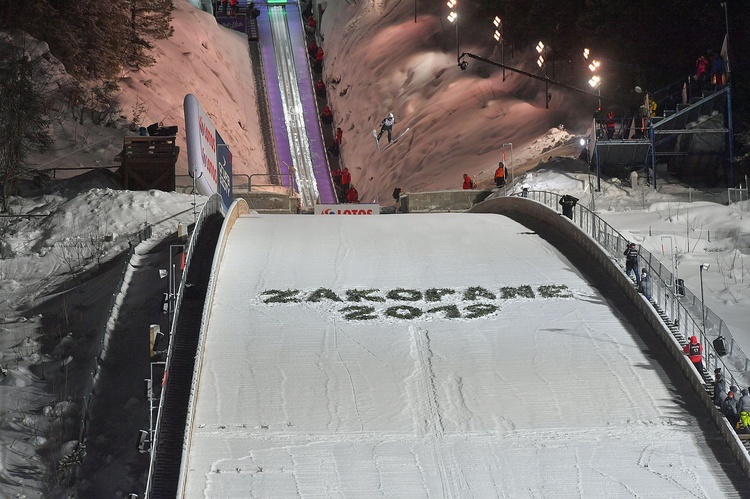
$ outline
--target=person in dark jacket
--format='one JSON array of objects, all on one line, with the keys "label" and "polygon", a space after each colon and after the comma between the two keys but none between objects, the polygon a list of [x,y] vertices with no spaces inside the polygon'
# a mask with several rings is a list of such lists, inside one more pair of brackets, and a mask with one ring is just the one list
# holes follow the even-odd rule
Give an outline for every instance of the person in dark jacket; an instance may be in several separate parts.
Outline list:
[{"label": "person in dark jacket", "polygon": [[622,138],[626,140],[630,138],[631,132],[631,127],[635,121],[639,120],[639,113],[640,107],[643,103],[643,92],[640,86],[636,86],[631,92],[628,101],[628,106],[627,115],[625,118],[623,125],[623,134]]},{"label": "person in dark jacket", "polygon": [[737,423],[739,422],[739,418],[737,408],[737,401],[735,398],[735,394],[731,389],[721,408],[722,412],[729,422],[733,428],[736,428]]},{"label": "person in dark jacket", "polygon": [[623,253],[626,259],[626,274],[629,278],[632,271],[634,272],[637,282],[639,283],[640,278],[638,266],[639,251],[637,249],[635,243],[630,243],[627,248]]},{"label": "person in dark jacket", "polygon": [[639,285],[639,289],[642,294],[649,300],[651,300],[651,282],[650,277],[645,267],[642,271]]},{"label": "person in dark jacket", "polygon": [[703,374],[702,353],[703,349],[702,345],[698,341],[696,336],[691,336],[690,341],[683,349],[684,353],[687,354],[690,360],[694,365],[700,374]]},{"label": "person in dark jacket", "polygon": [[400,200],[401,202],[401,193],[403,192],[400,187],[396,187],[393,191],[393,198],[395,202],[396,200],[396,210],[398,210],[398,204]]},{"label": "person in dark jacket", "polygon": [[722,407],[723,401],[727,398],[728,387],[725,379],[721,371],[721,368],[716,368],[715,371],[715,380],[713,385],[714,389],[714,404],[719,407]]},{"label": "person in dark jacket", "polygon": [[577,203],[578,200],[579,199],[567,194],[562,196],[559,202],[562,208],[563,215],[571,220],[573,219],[573,209]]},{"label": "person in dark jacket", "polygon": [[322,80],[318,80],[315,84],[315,91],[317,96],[321,99],[325,100],[327,95],[326,87],[324,82]]}]

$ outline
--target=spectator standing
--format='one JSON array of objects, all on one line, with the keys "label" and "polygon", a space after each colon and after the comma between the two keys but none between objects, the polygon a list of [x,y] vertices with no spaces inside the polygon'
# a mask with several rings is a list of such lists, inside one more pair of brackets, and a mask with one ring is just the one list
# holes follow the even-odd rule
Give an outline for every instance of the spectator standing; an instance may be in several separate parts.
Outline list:
[{"label": "spectator standing", "polygon": [[640,107],[643,102],[642,90],[640,86],[637,86],[631,91],[628,102],[628,110],[623,127],[623,136],[622,138],[626,140],[631,138],[631,126],[633,126],[639,114]]},{"label": "spectator standing", "polygon": [[605,121],[606,132],[608,140],[612,140],[614,136],[615,130],[615,125],[614,112],[610,111],[608,114],[606,122]]},{"label": "spectator standing", "polygon": [[317,26],[317,22],[314,17],[315,16],[310,15],[307,20],[307,24],[306,25],[305,30],[308,35],[315,35]]},{"label": "spectator standing", "polygon": [[336,144],[341,145],[343,141],[343,132],[341,128],[337,126],[336,130],[335,141]]},{"label": "spectator standing", "polygon": [[323,124],[330,125],[333,123],[333,114],[331,109],[330,106],[326,105],[321,112],[321,121]]},{"label": "spectator standing", "polygon": [[327,93],[325,84],[322,80],[318,80],[315,84],[315,90],[317,97],[323,100],[325,100],[327,96]]},{"label": "spectator standing", "polygon": [[691,336],[690,341],[683,349],[684,353],[687,354],[690,360],[693,364],[697,370],[699,374],[703,375],[702,353],[703,349],[702,345],[698,341],[696,336]]},{"label": "spectator standing", "polygon": [[573,209],[577,203],[578,199],[570,195],[563,195],[558,203],[562,206],[562,211],[563,215],[573,221]]},{"label": "spectator standing", "polygon": [[740,394],[742,394],[737,403],[737,411],[740,425],[744,432],[748,432],[750,427],[750,393],[747,388],[743,388]]},{"label": "spectator standing", "polygon": [[471,177],[467,174],[463,174],[463,182],[462,189],[473,189],[474,186]]},{"label": "spectator standing", "polygon": [[225,16],[227,15],[228,1],[229,0],[221,0],[222,6],[222,15]]},{"label": "spectator standing", "polygon": [[727,419],[733,428],[736,428],[739,421],[737,401],[735,397],[735,393],[730,390],[727,395],[727,397],[724,401],[721,409],[723,414]]},{"label": "spectator standing", "polygon": [[359,204],[358,192],[353,185],[351,185],[346,194],[347,203],[355,204]]},{"label": "spectator standing", "polygon": [[338,158],[340,154],[340,147],[338,142],[334,141],[327,148],[327,152],[333,157]]},{"label": "spectator standing", "polygon": [[506,180],[506,176],[507,170],[503,162],[501,160],[498,167],[495,172],[494,177],[496,187],[501,187],[505,185]]},{"label": "spectator standing", "polygon": [[231,9],[230,13],[231,17],[236,17],[237,14],[239,9],[239,4],[238,0],[229,0],[229,4]]},{"label": "spectator standing", "polygon": [[322,73],[323,65],[323,61],[324,53],[322,48],[320,48],[316,53],[316,54],[313,61],[313,71],[317,73]]},{"label": "spectator standing", "polygon": [[694,76],[696,84],[696,90],[700,91],[705,89],[705,84],[707,79],[709,75],[709,62],[705,55],[701,54],[697,59],[695,63],[695,69],[696,71]]},{"label": "spectator standing", "polygon": [[343,192],[347,192],[350,186],[351,182],[351,175],[347,167],[344,167],[342,171],[341,178],[341,187],[343,191]]},{"label": "spectator standing", "polygon": [[724,59],[721,54],[712,51],[711,70],[712,73],[711,80],[715,90],[723,87],[725,83],[725,68]]},{"label": "spectator standing", "polygon": [[629,278],[632,271],[634,272],[637,282],[640,279],[638,265],[639,252],[637,248],[635,243],[630,243],[624,253],[626,261],[626,274]]},{"label": "spectator standing", "polygon": [[398,208],[399,203],[402,192],[402,190],[400,187],[396,187],[393,192],[392,195],[396,203],[396,207]]},{"label": "spectator standing", "polygon": [[342,172],[342,171],[339,166],[336,166],[331,172],[331,176],[333,181],[336,186],[341,186]]},{"label": "spectator standing", "polygon": [[722,405],[727,396],[728,389],[725,377],[724,378],[720,368],[716,368],[714,372],[715,373],[714,390],[714,404],[719,407],[722,407]]},{"label": "spectator standing", "polygon": [[639,287],[641,293],[649,300],[651,300],[651,282],[650,277],[646,269],[642,269]]},{"label": "spectator standing", "polygon": [[318,45],[315,40],[311,40],[308,45],[308,53],[310,57],[314,59],[314,57],[320,47]]}]

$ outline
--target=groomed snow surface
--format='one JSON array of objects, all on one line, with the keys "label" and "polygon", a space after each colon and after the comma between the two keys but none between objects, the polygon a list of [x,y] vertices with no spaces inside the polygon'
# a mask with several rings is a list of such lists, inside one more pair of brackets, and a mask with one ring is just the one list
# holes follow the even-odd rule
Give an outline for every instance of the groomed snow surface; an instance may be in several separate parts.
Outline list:
[{"label": "groomed snow surface", "polygon": [[[183,471],[184,497],[503,497],[737,497],[740,472],[679,375],[675,377],[659,344],[640,336],[636,324],[611,307],[611,301],[547,241],[520,224],[500,215],[456,214],[404,215],[373,217],[315,217],[246,215],[233,227],[217,278],[202,358],[190,446]],[[368,318],[355,321],[347,315],[358,312]]]}]

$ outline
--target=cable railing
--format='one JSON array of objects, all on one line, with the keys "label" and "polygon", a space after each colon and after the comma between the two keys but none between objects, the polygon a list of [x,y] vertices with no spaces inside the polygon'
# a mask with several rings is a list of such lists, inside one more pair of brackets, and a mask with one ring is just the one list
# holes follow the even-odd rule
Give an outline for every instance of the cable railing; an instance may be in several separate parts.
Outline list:
[{"label": "cable railing", "polygon": [[[651,302],[658,306],[666,315],[685,339],[697,336],[704,349],[704,363],[707,372],[712,373],[715,368],[721,367],[725,373],[725,377],[732,385],[746,387],[750,385],[750,361],[734,339],[727,324],[708,307],[704,307],[699,297],[683,285],[659,259],[647,250],[641,247],[639,254],[639,264],[637,272],[645,268],[651,279]],[[610,225],[592,211],[577,203],[573,208],[572,221],[594,240],[618,263],[624,261],[624,254],[629,241]],[[527,197],[543,204],[556,211],[560,211],[562,194],[543,191],[528,191]],[[722,337],[726,346],[726,354],[719,356],[713,342]],[[705,331],[703,327],[702,313],[705,313]]]}]

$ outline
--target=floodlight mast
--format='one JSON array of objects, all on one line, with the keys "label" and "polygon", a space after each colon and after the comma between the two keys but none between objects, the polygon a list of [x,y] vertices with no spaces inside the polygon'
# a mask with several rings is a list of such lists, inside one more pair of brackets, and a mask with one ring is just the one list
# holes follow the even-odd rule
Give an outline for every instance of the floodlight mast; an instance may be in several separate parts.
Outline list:
[{"label": "floodlight mast", "polygon": [[457,7],[457,0],[448,0],[447,5],[451,10],[447,18],[450,23],[455,25],[456,33],[456,43],[457,63],[460,68],[464,71],[465,67],[461,65],[461,61],[459,31],[458,15],[456,5]]},{"label": "floodlight mast", "polygon": [[547,77],[538,75],[510,66],[470,53],[465,53],[460,54],[459,61],[459,66],[465,70],[469,63],[464,60],[467,57],[472,59],[511,71],[536,80],[545,81],[551,86],[558,86],[573,91],[585,94],[618,104],[626,107],[626,103],[617,100],[597,93],[566,84]]}]

